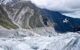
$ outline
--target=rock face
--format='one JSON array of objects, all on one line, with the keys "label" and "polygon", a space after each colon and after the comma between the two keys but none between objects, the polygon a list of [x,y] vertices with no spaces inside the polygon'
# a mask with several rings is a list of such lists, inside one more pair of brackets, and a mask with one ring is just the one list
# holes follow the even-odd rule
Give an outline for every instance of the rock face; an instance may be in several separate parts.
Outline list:
[{"label": "rock face", "polygon": [[[0,22],[0,25],[4,27],[4,25],[5,25],[5,28],[7,28],[8,26],[7,25],[9,25],[9,28],[24,28],[24,29],[28,29],[28,28],[35,28],[35,27],[44,27],[44,26],[50,26],[50,24],[49,25],[50,22],[47,17],[44,17],[40,14],[40,9],[36,7],[35,5],[28,1],[18,1],[18,2],[14,2],[14,3],[10,2],[5,5],[3,4],[0,5],[1,8],[0,8],[0,11],[1,13],[0,13],[2,16],[0,16],[0,17],[2,17],[3,19],[0,18],[1,19],[1,21],[3,20],[3,21],[5,21],[5,20],[3,20],[3,19],[6,19],[7,20],[6,22],[3,22],[3,25],[1,24],[2,22]],[[7,25],[4,24],[7,22]],[[3,9],[1,10],[1,9]],[[8,22],[7,21],[8,21]],[[10,24],[11,23],[11,24]]]},{"label": "rock face", "polygon": [[10,28],[17,28],[17,26],[11,21],[12,20],[8,18],[8,14],[7,13],[1,5],[0,6],[0,25],[4,27],[9,29]]}]

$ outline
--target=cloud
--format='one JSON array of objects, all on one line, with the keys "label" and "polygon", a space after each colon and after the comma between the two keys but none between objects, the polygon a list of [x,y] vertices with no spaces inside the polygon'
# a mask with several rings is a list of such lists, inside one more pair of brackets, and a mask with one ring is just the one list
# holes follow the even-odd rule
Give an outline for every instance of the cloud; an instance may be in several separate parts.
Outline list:
[{"label": "cloud", "polygon": [[[30,1],[38,7],[44,9],[48,9],[48,10],[61,12],[62,14],[70,16],[74,18],[80,18],[79,15],[80,17],[79,13],[80,14],[79,10],[80,12],[80,0],[32,0]],[[66,12],[67,12],[67,13],[66,14]]]}]

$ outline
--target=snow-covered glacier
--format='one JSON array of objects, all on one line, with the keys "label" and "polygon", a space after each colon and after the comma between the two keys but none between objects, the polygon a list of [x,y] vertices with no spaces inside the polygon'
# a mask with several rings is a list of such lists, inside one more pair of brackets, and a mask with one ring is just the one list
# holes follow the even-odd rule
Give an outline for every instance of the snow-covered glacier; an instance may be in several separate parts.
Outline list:
[{"label": "snow-covered glacier", "polygon": [[52,27],[44,27],[46,28],[42,27],[44,28],[36,28],[32,30],[27,30],[29,29],[25,30],[24,29],[20,30],[3,30],[5,31],[0,30],[1,34],[0,32],[0,50],[79,50],[80,48],[80,36],[78,31],[78,33],[74,32],[76,33],[72,32],[64,33],[62,34],[56,33]]},{"label": "snow-covered glacier", "polygon": [[[40,36],[42,35],[38,36],[38,35],[31,36],[19,37],[20,38],[17,37],[13,37],[15,38],[11,37],[8,38],[4,37],[0,38],[0,50],[79,50],[80,48],[80,35],[77,33],[69,33],[65,34],[59,34],[52,36]],[[30,34],[29,31],[28,34]],[[54,32],[53,31],[53,33],[54,33]],[[22,34],[23,34],[23,33],[22,32]],[[45,34],[46,34],[46,33],[45,32]]]}]

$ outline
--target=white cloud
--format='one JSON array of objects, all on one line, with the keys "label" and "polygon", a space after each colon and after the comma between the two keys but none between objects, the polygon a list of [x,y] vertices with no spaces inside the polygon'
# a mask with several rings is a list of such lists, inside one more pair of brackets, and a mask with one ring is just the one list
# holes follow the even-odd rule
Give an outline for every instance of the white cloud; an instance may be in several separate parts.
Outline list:
[{"label": "white cloud", "polygon": [[[40,8],[45,9],[51,10],[54,11],[64,12],[64,14],[70,16],[74,18],[80,18],[79,16],[80,12],[79,13],[80,9],[80,0],[31,0],[32,4],[33,3]],[[72,16],[76,15],[75,16],[75,17]],[[67,12],[69,13],[66,13]],[[78,14],[75,14],[76,13]]]}]

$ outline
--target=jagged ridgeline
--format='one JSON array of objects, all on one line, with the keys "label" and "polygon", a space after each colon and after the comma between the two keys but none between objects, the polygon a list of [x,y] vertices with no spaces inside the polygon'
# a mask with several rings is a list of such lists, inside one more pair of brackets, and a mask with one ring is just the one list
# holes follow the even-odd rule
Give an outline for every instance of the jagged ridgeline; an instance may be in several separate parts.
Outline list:
[{"label": "jagged ridgeline", "polygon": [[4,27],[5,28],[19,28],[19,27],[27,29],[28,28],[34,28],[39,27],[50,26],[51,25],[50,22],[47,17],[43,16],[39,13],[41,13],[40,10],[42,9],[37,8],[35,5],[28,1],[18,1],[20,2],[12,3],[10,2],[5,5],[1,4],[0,7],[0,25]]}]

